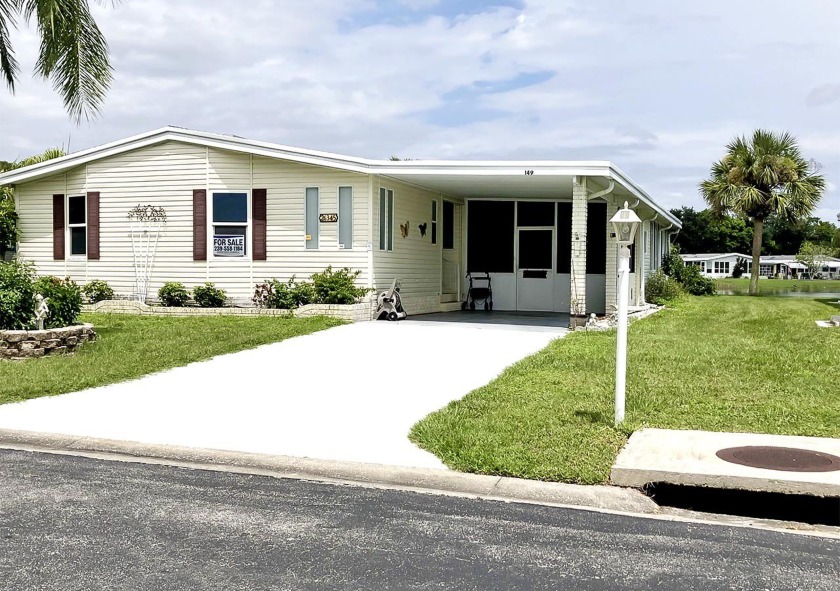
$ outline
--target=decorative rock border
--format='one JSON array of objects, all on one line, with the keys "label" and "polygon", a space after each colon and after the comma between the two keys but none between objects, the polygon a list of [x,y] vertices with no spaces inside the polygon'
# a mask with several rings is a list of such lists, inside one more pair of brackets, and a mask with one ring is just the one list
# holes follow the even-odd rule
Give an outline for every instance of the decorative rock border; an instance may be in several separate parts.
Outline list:
[{"label": "decorative rock border", "polygon": [[375,308],[375,302],[371,301],[348,305],[326,304],[312,304],[301,307],[293,311],[252,307],[234,308],[236,307],[216,308],[150,306],[140,302],[129,300],[104,300],[91,305],[82,306],[84,312],[127,314],[183,317],[194,316],[215,316],[222,315],[245,316],[262,316],[279,317],[290,316],[300,317],[323,316],[333,317],[352,322],[371,321]]},{"label": "decorative rock border", "polygon": [[84,324],[74,326],[51,329],[26,331],[22,330],[10,330],[0,331],[0,359],[20,360],[43,357],[49,355],[58,355],[71,353],[86,342],[95,341],[97,337],[92,324]]}]

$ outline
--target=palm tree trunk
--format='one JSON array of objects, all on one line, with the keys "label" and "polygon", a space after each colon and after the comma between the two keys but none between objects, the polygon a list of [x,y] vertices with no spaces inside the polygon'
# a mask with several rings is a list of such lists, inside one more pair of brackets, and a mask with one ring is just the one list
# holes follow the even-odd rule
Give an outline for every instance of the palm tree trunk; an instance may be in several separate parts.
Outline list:
[{"label": "palm tree trunk", "polygon": [[754,231],[752,247],[752,266],[750,278],[749,295],[758,295],[758,282],[760,271],[760,257],[763,235],[763,231],[764,219],[754,219]]}]

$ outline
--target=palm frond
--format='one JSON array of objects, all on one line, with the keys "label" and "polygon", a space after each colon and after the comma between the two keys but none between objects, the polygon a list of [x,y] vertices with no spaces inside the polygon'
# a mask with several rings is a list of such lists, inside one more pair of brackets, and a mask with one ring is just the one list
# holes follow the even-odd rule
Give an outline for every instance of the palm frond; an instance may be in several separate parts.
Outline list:
[{"label": "palm frond", "polygon": [[19,65],[15,57],[14,53],[10,40],[10,29],[16,27],[15,17],[19,9],[19,0],[0,0],[0,75],[5,81],[10,91],[14,92],[15,84],[19,70]]},{"label": "palm frond", "polygon": [[75,120],[89,119],[99,112],[103,100],[112,79],[112,74],[107,43],[90,11],[88,0],[18,0],[23,2],[22,11],[26,19],[35,18],[41,41],[36,69],[37,73],[52,81],[54,89],[61,94],[66,108]]}]

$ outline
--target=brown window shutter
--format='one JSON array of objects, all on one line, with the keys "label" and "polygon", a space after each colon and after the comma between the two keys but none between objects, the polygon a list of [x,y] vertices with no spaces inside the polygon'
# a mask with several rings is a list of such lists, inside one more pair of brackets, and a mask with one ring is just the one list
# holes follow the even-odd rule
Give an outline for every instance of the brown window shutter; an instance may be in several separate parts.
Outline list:
[{"label": "brown window shutter", "polygon": [[252,217],[253,239],[253,260],[267,260],[266,236],[267,222],[267,189],[253,189],[252,194]]},{"label": "brown window shutter", "polygon": [[100,192],[87,192],[87,260],[100,260]]},{"label": "brown window shutter", "polygon": [[207,191],[204,189],[195,189],[193,192],[193,256],[194,260],[199,261],[207,260]]},{"label": "brown window shutter", "polygon": [[53,194],[53,256],[54,260],[65,260],[65,196],[62,194]]}]

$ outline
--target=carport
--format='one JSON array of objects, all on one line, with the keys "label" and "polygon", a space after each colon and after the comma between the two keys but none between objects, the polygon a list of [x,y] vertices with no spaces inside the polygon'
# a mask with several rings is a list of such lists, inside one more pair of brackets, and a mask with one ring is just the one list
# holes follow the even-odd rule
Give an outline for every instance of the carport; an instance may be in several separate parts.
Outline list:
[{"label": "carport", "polygon": [[[670,236],[680,228],[679,221],[611,163],[551,161],[529,162],[500,162],[404,161],[389,164],[380,172],[382,176],[423,187],[440,193],[445,203],[448,195],[464,202],[464,214],[456,216],[463,243],[457,263],[459,275],[489,273],[492,282],[494,311],[539,313],[548,322],[554,313],[580,317],[591,313],[604,314],[616,304],[617,244],[607,221],[626,201],[642,217],[643,225],[632,248],[630,305],[644,304],[643,286],[646,272],[656,268],[670,244]],[[443,252],[442,285],[452,265]],[[462,299],[468,286],[466,280],[457,287]],[[522,322],[535,322],[533,317],[522,316]],[[444,227],[447,223],[447,210],[444,206]]]}]

